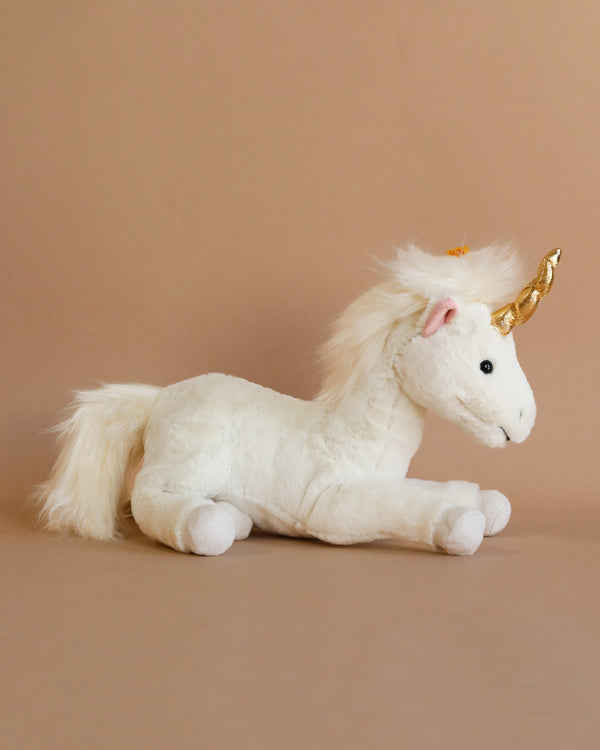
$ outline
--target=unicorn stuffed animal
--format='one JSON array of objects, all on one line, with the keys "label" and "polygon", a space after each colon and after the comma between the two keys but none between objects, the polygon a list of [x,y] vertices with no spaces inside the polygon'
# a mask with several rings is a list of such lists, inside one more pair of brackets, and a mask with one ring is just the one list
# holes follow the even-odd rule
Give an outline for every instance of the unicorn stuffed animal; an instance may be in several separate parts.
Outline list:
[{"label": "unicorn stuffed animal", "polygon": [[[486,535],[495,535],[507,525],[511,509],[508,499],[497,490],[480,490],[476,484],[460,481],[442,483],[406,478],[408,466],[420,443],[427,409],[461,426],[476,440],[493,448],[524,441],[533,427],[536,409],[533,394],[517,360],[511,328],[526,321],[551,287],[561,250],[555,249],[542,260],[536,278],[517,295],[515,301],[496,311],[493,307],[516,294],[521,284],[518,260],[508,248],[491,247],[457,257],[436,257],[410,246],[388,264],[389,279],[362,295],[343,313],[324,352],[328,371],[321,394],[313,401],[298,400],[233,376],[205,374],[164,388],[141,385],[113,385],[78,393],[69,417],[55,429],[61,434],[62,449],[50,479],[37,491],[46,528],[106,541],[118,536],[119,520],[129,500],[133,517],[144,533],[175,549],[200,555],[218,555],[249,534],[253,525],[287,536],[314,537],[338,545],[390,538],[455,555],[472,555]],[[124,492],[126,473],[141,462],[130,498]]]}]

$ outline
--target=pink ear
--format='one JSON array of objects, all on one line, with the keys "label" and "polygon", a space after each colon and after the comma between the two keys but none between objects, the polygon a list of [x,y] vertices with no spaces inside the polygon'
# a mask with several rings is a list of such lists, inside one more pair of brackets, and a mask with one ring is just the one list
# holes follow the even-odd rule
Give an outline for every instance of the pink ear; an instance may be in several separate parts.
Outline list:
[{"label": "pink ear", "polygon": [[449,322],[456,316],[458,309],[458,304],[454,299],[447,297],[437,303],[433,309],[425,325],[423,332],[423,337],[428,337],[435,333],[440,327]]}]

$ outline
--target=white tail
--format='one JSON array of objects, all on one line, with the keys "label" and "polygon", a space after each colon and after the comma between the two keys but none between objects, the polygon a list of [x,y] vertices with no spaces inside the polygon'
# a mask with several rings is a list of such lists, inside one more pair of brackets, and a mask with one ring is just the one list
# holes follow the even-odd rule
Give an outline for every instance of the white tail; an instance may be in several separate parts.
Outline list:
[{"label": "white tail", "polygon": [[122,498],[125,475],[130,461],[142,455],[144,429],[150,412],[161,389],[151,386],[134,384],[130,385],[107,385],[95,390],[77,392],[68,417],[53,429],[59,434],[61,449],[49,480],[38,488],[35,497],[41,504],[40,519],[47,529],[64,533],[70,533],[94,539],[107,540],[118,537],[118,528],[123,502]]}]

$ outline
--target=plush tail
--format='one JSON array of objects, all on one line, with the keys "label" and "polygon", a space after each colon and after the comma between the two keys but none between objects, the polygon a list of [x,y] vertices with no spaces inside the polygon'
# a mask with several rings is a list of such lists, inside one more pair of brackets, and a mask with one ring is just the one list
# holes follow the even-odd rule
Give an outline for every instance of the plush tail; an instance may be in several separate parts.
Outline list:
[{"label": "plush tail", "polygon": [[119,536],[118,528],[126,498],[122,497],[125,477],[129,463],[143,454],[143,433],[151,410],[161,389],[156,387],[137,385],[107,385],[95,390],[77,392],[67,418],[53,429],[59,434],[60,453],[49,480],[38,487],[34,496],[41,505],[40,520],[47,529],[102,540],[114,539]]}]

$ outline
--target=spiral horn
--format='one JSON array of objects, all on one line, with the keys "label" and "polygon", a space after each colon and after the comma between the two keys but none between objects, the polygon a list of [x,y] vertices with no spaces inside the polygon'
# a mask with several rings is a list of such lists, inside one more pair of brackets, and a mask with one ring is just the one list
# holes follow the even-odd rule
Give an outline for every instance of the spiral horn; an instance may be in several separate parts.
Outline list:
[{"label": "spiral horn", "polygon": [[552,286],[556,269],[562,253],[561,248],[555,248],[543,258],[539,266],[536,278],[524,287],[517,297],[515,301],[491,313],[491,325],[505,336],[516,326],[525,323],[534,313],[540,300],[547,296]]}]

